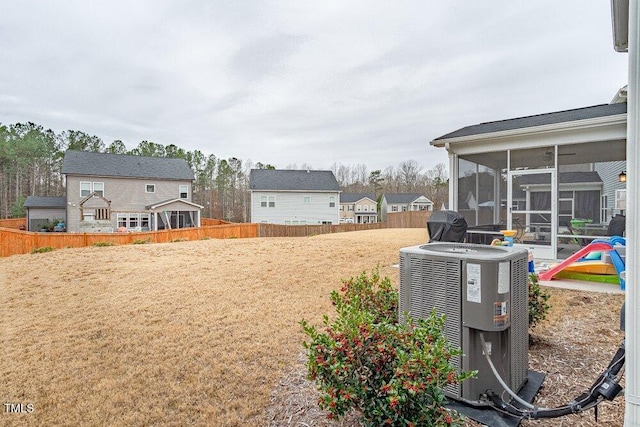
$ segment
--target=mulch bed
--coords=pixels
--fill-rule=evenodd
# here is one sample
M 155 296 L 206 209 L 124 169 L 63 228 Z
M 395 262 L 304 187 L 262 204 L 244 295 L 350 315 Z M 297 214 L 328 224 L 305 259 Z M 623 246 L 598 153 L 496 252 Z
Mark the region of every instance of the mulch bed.
M 570 401 L 587 390 L 606 366 L 624 338 L 624 333 L 619 330 L 619 315 L 624 295 L 596 293 L 547 288 L 551 296 L 550 303 L 552 307 L 546 320 L 537 325 L 530 333 L 529 368 L 547 375 L 534 403 L 540 407 L 556 407 Z M 306 379 L 306 354 L 301 350 L 294 364 L 285 371 L 271 395 L 270 404 L 266 411 L 266 417 L 270 426 L 340 426 L 344 427 L 359 426 L 358 414 L 354 412 L 338 421 L 327 419 L 327 412 L 319 409 L 317 405 L 318 394 L 313 383 Z M 613 401 L 600 403 L 597 423 L 593 411 L 552 419 L 522 421 L 522 426 L 622 426 L 624 416 L 624 398 L 620 396 Z M 465 424 L 469 427 L 482 425 L 468 419 Z

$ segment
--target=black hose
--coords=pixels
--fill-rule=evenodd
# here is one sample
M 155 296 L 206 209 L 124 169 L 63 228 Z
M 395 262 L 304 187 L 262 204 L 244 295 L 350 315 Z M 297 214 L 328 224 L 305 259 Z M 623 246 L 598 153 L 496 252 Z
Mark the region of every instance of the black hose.
M 555 418 L 584 411 L 598 405 L 605 398 L 611 400 L 616 396 L 604 393 L 602 387 L 604 383 L 608 384 L 607 388 L 614 383 L 615 387 L 619 387 L 618 382 L 615 378 L 625 364 L 625 342 L 623 341 L 619 347 L 611 361 L 605 370 L 596 380 L 588 390 L 573 401 L 564 406 L 553 408 L 538 408 L 538 407 L 522 409 L 506 402 L 497 394 L 491 390 L 487 390 L 486 394 L 495 410 L 506 412 L 516 417 L 532 419 L 551 418 Z

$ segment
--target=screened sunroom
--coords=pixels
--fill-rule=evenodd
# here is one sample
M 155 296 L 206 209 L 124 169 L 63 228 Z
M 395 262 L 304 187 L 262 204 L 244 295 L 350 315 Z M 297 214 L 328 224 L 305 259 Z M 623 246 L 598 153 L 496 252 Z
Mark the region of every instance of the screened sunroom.
M 515 244 L 525 246 L 539 259 L 564 259 L 590 240 L 607 235 L 608 223 L 617 215 L 624 215 L 626 148 L 626 98 L 619 93 L 612 103 L 583 108 L 468 126 L 433 140 L 430 145 L 445 148 L 449 155 L 449 208 L 463 214 L 471 230 L 509 229 L 518 231 Z

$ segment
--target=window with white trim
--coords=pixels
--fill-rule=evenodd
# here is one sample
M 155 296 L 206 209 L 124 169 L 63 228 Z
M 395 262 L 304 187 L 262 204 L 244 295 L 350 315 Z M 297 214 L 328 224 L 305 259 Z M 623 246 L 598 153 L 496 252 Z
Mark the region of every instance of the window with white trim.
M 334 196 L 330 196 L 329 199 L 329 207 L 335 207 L 335 198 Z
M 275 201 L 275 196 L 269 196 L 268 199 L 268 207 L 275 207 L 276 199 Z
M 128 229 L 150 230 L 150 213 L 122 213 L 117 215 L 117 224 L 118 228 L 122 227 Z
M 80 197 L 86 197 L 95 192 L 98 196 L 104 196 L 104 182 L 96 182 L 80 181 Z
M 81 197 L 85 197 L 91 194 L 92 183 L 90 182 L 80 182 L 80 195 Z
M 179 197 L 183 199 L 188 199 L 188 185 L 180 185 L 179 188 Z
M 267 207 L 267 196 L 261 196 L 260 201 L 260 207 Z
M 311 202 L 311 197 L 309 196 L 304 196 L 303 199 L 303 203 L 308 204 Z
M 102 182 L 93 182 L 93 192 L 100 196 L 104 197 L 104 183 Z
M 392 205 L 391 210 L 393 212 L 398 212 L 398 206 L 396 205 Z

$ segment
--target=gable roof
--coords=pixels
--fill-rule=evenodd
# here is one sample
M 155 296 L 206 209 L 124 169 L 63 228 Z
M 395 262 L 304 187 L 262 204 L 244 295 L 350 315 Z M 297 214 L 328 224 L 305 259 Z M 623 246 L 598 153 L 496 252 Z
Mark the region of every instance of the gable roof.
M 598 172 L 592 171 L 578 171 L 576 172 L 564 172 L 558 174 L 558 182 L 561 184 L 584 183 L 597 183 L 599 184 L 603 182 Z M 535 174 L 533 175 L 524 175 L 520 177 L 520 185 L 550 184 L 551 180 L 550 174 Z
M 627 102 L 622 103 L 605 104 L 575 109 L 522 117 L 504 120 L 482 123 L 464 127 L 455 131 L 434 139 L 430 144 L 435 145 L 441 140 L 506 131 L 569 122 L 623 114 L 627 114 Z
M 38 196 L 28 196 L 24 203 L 24 208 L 66 208 L 67 202 L 66 197 Z
M 173 198 L 171 199 L 163 200 L 150 205 L 146 205 L 145 209 L 150 210 L 154 210 L 166 205 L 174 203 L 179 203 L 183 204 L 200 209 L 205 208 L 202 206 L 182 198 Z
M 316 191 L 339 192 L 340 188 L 338 183 L 332 171 L 304 170 L 284 170 L 262 169 L 252 169 L 250 172 L 249 186 L 251 191 Z
M 374 202 L 376 202 L 375 194 L 371 193 L 340 193 L 340 203 L 355 203 L 363 199 L 367 198 Z
M 194 175 L 186 160 L 175 158 L 153 157 L 80 151 L 69 150 L 65 153 L 62 170 L 64 175 L 76 175 L 154 179 L 177 180 L 194 180 Z
M 432 203 L 428 198 L 422 194 L 418 193 L 390 193 L 388 194 L 384 194 L 384 198 L 386 199 L 387 203 L 396 204 L 409 204 L 413 202 L 417 199 L 421 197 L 425 198 Z

